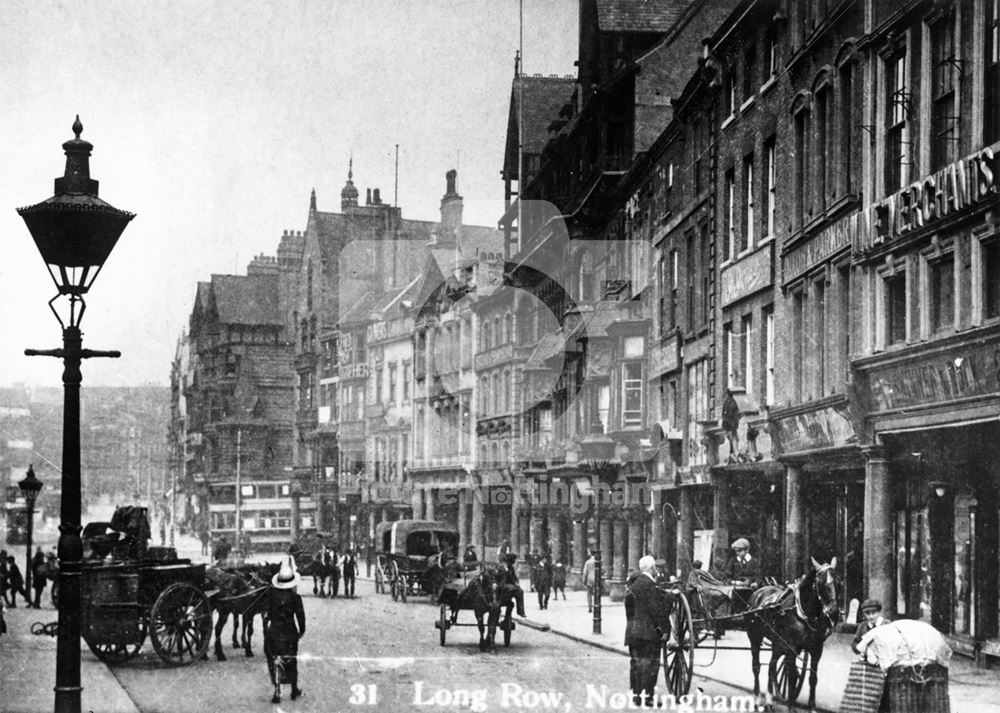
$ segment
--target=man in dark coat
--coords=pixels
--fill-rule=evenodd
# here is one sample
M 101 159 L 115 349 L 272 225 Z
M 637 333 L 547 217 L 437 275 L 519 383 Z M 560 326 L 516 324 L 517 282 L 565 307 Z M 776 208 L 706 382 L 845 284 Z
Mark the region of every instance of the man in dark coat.
M 32 588 L 34 592 L 34 598 L 32 606 L 40 610 L 42 593 L 46 586 L 47 578 L 46 576 L 47 570 L 46 558 L 40 546 L 31 560 L 32 574 Z
M 639 572 L 631 581 L 625 597 L 626 626 L 625 643 L 630 653 L 630 687 L 635 705 L 652 707 L 654 703 L 654 690 L 659 673 L 660 649 L 663 637 L 668 636 L 670 627 L 669 619 L 670 603 L 666 593 L 655 586 L 655 559 L 647 555 L 639 560 Z
M 341 575 L 340 562 L 341 559 L 336 547 L 326 553 L 328 569 L 328 573 L 330 578 L 330 597 L 333 598 L 338 595 Z
M 504 599 L 508 596 L 514 598 L 516 607 L 517 616 L 526 617 L 524 606 L 524 593 L 519 584 L 519 580 L 515 568 L 517 557 L 515 553 L 508 553 L 502 563 L 503 585 Z
M 10 601 L 8 597 L 9 584 L 7 558 L 8 556 L 6 550 L 0 550 L 0 598 L 3 604 L 9 605 Z
M 463 563 L 467 569 L 474 568 L 478 563 L 478 557 L 474 546 L 470 544 L 465 551 L 463 558 Z
M 270 677 L 274 689 L 272 703 L 279 703 L 281 699 L 281 683 L 291 684 L 291 699 L 295 700 L 304 693 L 298 685 L 297 658 L 298 641 L 306 632 L 306 622 L 302 600 L 295 589 L 301 579 L 295 570 L 293 558 L 285 557 L 278 572 L 273 576 L 264 611 L 264 648 Z
M 566 578 L 566 566 L 561 558 L 553 567 L 552 585 L 553 587 L 553 598 L 557 599 L 560 592 L 564 601 L 566 598 L 565 592 Z
M 535 590 L 537 593 L 539 608 L 541 610 L 547 609 L 551 593 L 552 579 L 552 566 L 548 555 L 544 555 L 538 559 L 535 566 L 533 575 Z
M 760 582 L 760 570 L 758 561 L 749 552 L 749 541 L 744 538 L 739 538 L 732 543 L 731 548 L 733 554 L 727 561 L 723 568 L 723 581 L 738 581 L 752 587 Z
M 23 577 L 19 568 L 13 556 L 8 556 L 7 560 L 8 576 L 8 585 L 10 593 L 11 608 L 17 608 L 17 594 L 21 594 L 24 599 L 27 606 L 31 608 L 31 597 L 25 589 Z
M 348 598 L 354 598 L 355 594 L 355 582 L 357 570 L 357 562 L 355 554 L 352 550 L 348 550 L 345 554 L 343 559 L 342 570 L 344 589 L 344 596 Z

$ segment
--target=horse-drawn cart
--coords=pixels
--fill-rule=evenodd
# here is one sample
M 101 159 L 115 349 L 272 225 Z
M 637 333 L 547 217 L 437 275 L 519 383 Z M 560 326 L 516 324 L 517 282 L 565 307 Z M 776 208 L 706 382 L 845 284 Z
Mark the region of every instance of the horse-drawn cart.
M 799 697 L 807 672 L 811 672 L 810 706 L 814 705 L 816 661 L 839 613 L 836 603 L 835 562 L 824 565 L 814 562 L 814 567 L 794 583 L 786 585 L 772 584 L 757 588 L 721 581 L 704 572 L 695 570 L 686 582 L 673 581 L 662 585 L 671 601 L 671 632 L 663 647 L 663 663 L 666 688 L 675 696 L 687 694 L 690 690 L 696 647 L 711 637 L 716 648 L 720 637 L 728 630 L 745 630 L 749 639 L 756 694 L 758 686 L 759 654 L 764 638 L 771 643 L 771 657 L 768 667 L 768 690 L 787 703 L 793 703 Z
M 434 624 L 439 631 L 440 646 L 445 646 L 447 631 L 453 626 L 475 626 L 479 629 L 481 651 L 493 646 L 496 627 L 502 630 L 504 647 L 509 647 L 512 633 L 517 627 L 511 615 L 514 604 L 512 597 L 503 595 L 502 586 L 502 577 L 495 567 L 484 565 L 473 579 L 461 586 L 454 582 L 449 582 L 444 585 L 438 597 L 439 617 Z M 475 612 L 476 622 L 458 622 L 459 612 L 464 610 Z M 507 611 L 500 614 L 505 606 Z
M 409 595 L 426 594 L 436 598 L 441 589 L 458 571 L 455 555 L 458 549 L 459 535 L 456 527 L 442 522 L 418 520 L 401 520 L 377 524 L 375 536 L 377 546 L 375 576 L 376 591 L 380 593 L 388 591 L 394 600 L 405 601 Z
M 159 658 L 168 665 L 178 666 L 200 659 L 209 647 L 212 625 L 212 611 L 208 596 L 204 591 L 205 566 L 177 558 L 171 548 L 147 549 L 146 540 L 149 530 L 145 507 L 118 507 L 112 521 L 96 542 L 93 528 L 85 543 L 91 549 L 82 564 L 81 593 L 81 633 L 89 648 L 102 660 L 109 663 L 121 663 L 137 655 L 148 635 Z

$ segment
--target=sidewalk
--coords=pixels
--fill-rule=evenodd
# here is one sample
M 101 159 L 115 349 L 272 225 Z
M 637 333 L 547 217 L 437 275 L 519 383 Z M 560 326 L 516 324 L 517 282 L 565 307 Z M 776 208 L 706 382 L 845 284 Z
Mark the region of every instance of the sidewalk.
M 627 656 L 628 652 L 624 644 L 625 614 L 622 602 L 611 602 L 607 595 L 602 601 L 602 634 L 593 634 L 593 615 L 587 611 L 585 591 L 566 591 L 566 601 L 551 599 L 547 610 L 538 610 L 537 594 L 525 591 L 527 619 L 515 618 L 520 624 L 543 630 Z M 753 683 L 748 639 L 742 631 L 731 631 L 719 640 L 717 650 L 710 638 L 697 648 L 695 654 L 695 676 L 742 688 L 752 692 Z M 975 668 L 972 661 L 964 657 L 953 656 L 949 673 L 949 687 L 952 713 L 967 713 L 982 711 L 1000 711 L 1000 672 Z M 850 649 L 852 634 L 833 634 L 827 642 L 819 666 L 816 693 L 816 710 L 831 713 L 838 711 L 854 654 Z M 760 685 L 766 691 L 769 652 L 762 651 Z M 803 705 L 808 699 L 808 679 L 798 700 Z

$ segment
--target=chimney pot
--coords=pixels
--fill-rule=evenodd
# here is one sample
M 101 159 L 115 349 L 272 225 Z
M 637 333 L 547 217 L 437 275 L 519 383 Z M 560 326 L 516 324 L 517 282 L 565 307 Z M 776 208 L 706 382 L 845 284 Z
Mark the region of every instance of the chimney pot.
M 372 200 L 374 205 L 381 205 L 380 192 L 380 188 L 375 188 L 373 191 L 373 196 Z

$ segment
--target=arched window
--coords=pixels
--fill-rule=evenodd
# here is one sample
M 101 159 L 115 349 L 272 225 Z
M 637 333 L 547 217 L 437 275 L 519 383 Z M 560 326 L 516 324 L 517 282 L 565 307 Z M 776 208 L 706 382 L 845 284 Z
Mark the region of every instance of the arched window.
M 505 343 L 510 343 L 513 341 L 512 328 L 512 316 L 508 311 L 504 317 L 504 339 Z
M 488 383 L 487 377 L 483 376 L 480 381 L 479 406 L 479 410 L 478 417 L 484 417 L 487 413 L 487 405 Z
M 492 393 L 491 396 L 491 407 L 490 415 L 496 415 L 499 411 L 500 406 L 499 381 L 499 374 L 493 373 L 491 380 Z
M 494 317 L 493 324 L 493 332 L 494 346 L 499 346 L 503 341 L 501 319 L 499 315 Z
M 491 446 L 491 464 L 495 466 L 495 465 L 499 463 L 499 451 L 498 444 L 494 441 Z
M 508 466 L 510 463 L 510 445 L 509 441 L 505 440 L 502 442 L 501 453 L 501 464 L 504 466 Z
M 511 376 L 509 371 L 504 371 L 502 385 L 502 408 L 504 413 L 508 413 L 511 409 L 510 398 L 510 390 Z
M 479 448 L 479 467 L 485 466 L 487 459 L 487 448 L 486 444 L 481 444 Z
M 490 322 L 485 320 L 484 320 L 482 328 L 482 351 L 488 351 L 491 347 Z

